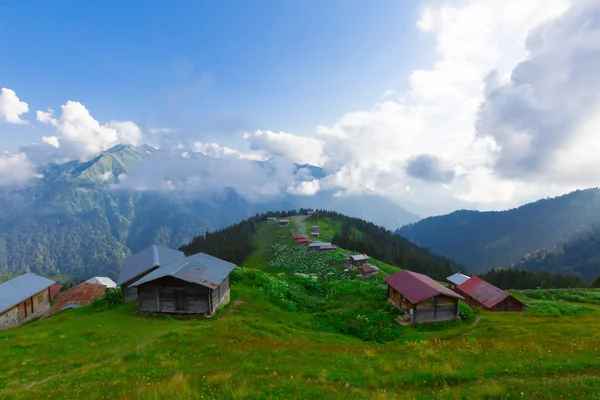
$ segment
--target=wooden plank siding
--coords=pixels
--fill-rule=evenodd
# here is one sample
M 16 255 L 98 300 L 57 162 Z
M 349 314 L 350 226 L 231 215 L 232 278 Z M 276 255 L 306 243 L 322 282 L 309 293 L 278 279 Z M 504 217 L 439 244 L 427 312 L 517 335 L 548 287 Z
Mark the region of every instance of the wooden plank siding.
M 415 304 L 412 303 L 392 287 L 388 286 L 388 299 L 408 315 L 411 315 L 412 322 L 424 322 L 443 321 L 455 319 L 458 314 L 458 299 L 440 294 Z
M 221 307 L 229 302 L 230 296 L 229 276 L 216 289 L 210 289 L 204 286 L 182 280 L 172 277 L 166 277 L 142 284 L 138 287 L 139 297 L 139 307 L 141 311 L 179 314 L 212 315 Z

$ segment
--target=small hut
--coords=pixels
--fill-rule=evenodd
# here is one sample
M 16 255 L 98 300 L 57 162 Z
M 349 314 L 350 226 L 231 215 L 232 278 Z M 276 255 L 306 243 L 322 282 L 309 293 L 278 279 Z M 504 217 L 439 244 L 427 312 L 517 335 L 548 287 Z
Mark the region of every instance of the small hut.
M 525 305 L 507 292 L 500 289 L 476 276 L 474 276 L 463 283 L 457 286 L 456 291 L 465 297 L 465 302 L 472 307 L 478 307 L 485 311 L 492 311 L 490 312 L 502 311 L 523 312 Z
M 313 236 L 319 237 L 320 235 L 319 226 L 316 225 L 311 227 L 311 231 L 310 235 Z
M 348 268 L 351 269 L 357 269 L 367 264 L 369 260 L 368 256 L 364 254 L 360 254 L 356 255 L 350 255 L 348 258 Z
M 0 330 L 17 326 L 43 315 L 50 307 L 50 287 L 56 282 L 32 273 L 27 273 L 0 285 Z
M 279 221 L 279 226 L 282 227 L 287 226 L 289 224 L 290 220 L 286 218 L 280 218 Z
M 276 222 L 277 220 L 277 218 L 275 217 L 267 217 L 266 220 L 268 222 Z
M 364 265 L 359 268 L 359 271 L 362 277 L 367 278 L 371 277 L 378 274 L 380 272 L 379 271 L 378 267 L 369 264 L 365 265 Z
M 442 321 L 454 319 L 458 316 L 458 300 L 464 297 L 443 286 L 427 276 L 406 270 L 404 270 L 384 278 L 388 285 L 388 298 L 390 302 L 400 309 L 414 322 L 429 322 Z
M 139 307 L 140 311 L 211 316 L 230 301 L 230 284 L 229 275 L 236 265 L 204 253 L 200 253 L 160 267 L 132 284 L 133 287 L 137 287 L 139 294 Z

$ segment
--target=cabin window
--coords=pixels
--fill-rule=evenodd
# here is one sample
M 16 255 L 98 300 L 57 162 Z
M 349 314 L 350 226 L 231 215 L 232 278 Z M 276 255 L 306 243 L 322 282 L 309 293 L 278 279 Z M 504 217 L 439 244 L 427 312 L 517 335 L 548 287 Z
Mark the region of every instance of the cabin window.
M 177 290 L 175 293 L 176 303 L 176 310 L 179 311 L 186 311 L 187 309 L 187 294 L 185 291 L 181 290 Z

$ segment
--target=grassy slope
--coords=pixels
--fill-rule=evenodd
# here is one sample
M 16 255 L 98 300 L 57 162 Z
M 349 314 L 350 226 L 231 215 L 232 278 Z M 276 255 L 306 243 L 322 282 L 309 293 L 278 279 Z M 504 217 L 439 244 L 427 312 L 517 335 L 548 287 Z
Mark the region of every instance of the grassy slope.
M 385 344 L 367 342 L 323 330 L 310 314 L 287 311 L 273 304 L 263 292 L 242 284 L 233 284 L 231 305 L 213 318 L 180 320 L 136 315 L 134 304 L 99 313 L 87 308 L 68 311 L 58 316 L 0 333 L 0 398 L 114 398 L 118 399 L 251 398 L 451 398 L 588 398 L 600 390 L 596 377 L 600 370 L 600 337 L 597 332 L 600 315 L 597 309 L 572 317 L 525 314 L 484 314 L 476 325 L 459 324 L 437 329 L 426 327 L 398 327 L 404 331 L 397 341 Z M 256 238 L 260 248 L 246 261 L 245 266 L 266 269 L 270 256 L 267 245 L 290 230 L 264 224 Z M 581 296 L 595 302 L 600 291 L 590 291 Z

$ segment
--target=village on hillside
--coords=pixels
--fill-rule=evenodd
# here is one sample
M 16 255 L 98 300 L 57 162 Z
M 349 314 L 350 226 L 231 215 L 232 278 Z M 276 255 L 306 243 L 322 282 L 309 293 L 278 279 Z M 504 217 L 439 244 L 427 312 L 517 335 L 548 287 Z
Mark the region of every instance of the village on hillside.
M 62 311 L 88 305 L 101 298 L 108 291 L 119 290 L 125 302 L 137 302 L 139 312 L 210 317 L 230 302 L 230 276 L 237 265 L 208 254 L 199 253 L 186 256 L 184 252 L 156 245 L 151 246 L 130 256 L 124 260 L 117 283 L 107 277 L 93 277 L 62 292 L 62 286 L 49 279 L 30 273 L 25 274 L 0 285 L 0 329 L 10 328 L 38 318 L 48 318 Z M 447 277 L 444 285 L 426 275 L 405 269 L 386 275 L 384 279 L 388 303 L 400 311 L 396 321 L 401 324 L 445 321 L 459 319 L 459 301 L 470 307 L 491 312 L 523 312 L 525 304 L 507 292 L 496 287 L 476 276 L 470 277 L 459 272 Z M 296 228 L 288 231 L 295 246 L 307 248 L 300 263 L 311 257 L 335 252 L 343 261 L 331 266 L 338 269 L 340 276 L 354 276 L 369 280 L 380 274 L 380 269 L 367 254 L 353 254 L 344 251 L 328 241 L 321 241 L 320 225 L 304 226 L 306 221 L 315 220 L 316 213 L 309 209 Z M 293 220 L 289 217 L 265 217 L 266 224 L 275 224 L 280 228 L 287 228 Z

